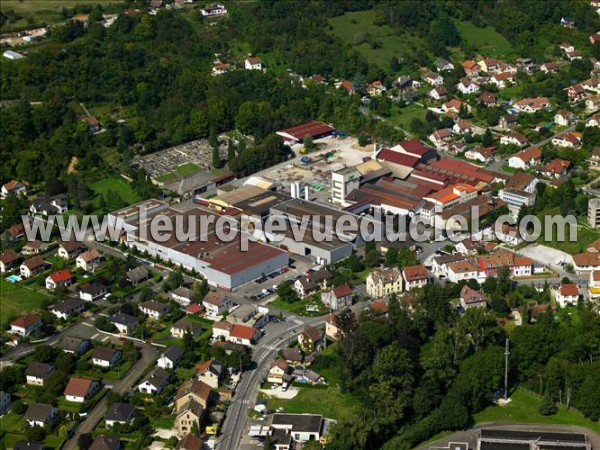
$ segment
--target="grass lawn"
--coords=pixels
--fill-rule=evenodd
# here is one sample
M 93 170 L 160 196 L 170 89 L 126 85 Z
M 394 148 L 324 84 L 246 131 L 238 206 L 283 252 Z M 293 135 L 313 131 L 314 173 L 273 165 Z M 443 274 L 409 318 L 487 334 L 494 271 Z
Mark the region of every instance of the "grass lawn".
M 154 429 L 169 429 L 173 428 L 173 426 L 175 418 L 174 416 L 168 416 L 170 417 L 165 417 L 151 420 L 151 424 Z
M 305 316 L 320 316 L 327 313 L 328 311 L 324 304 L 320 301 L 315 302 L 309 298 L 308 299 L 304 299 L 291 303 L 285 301 L 280 299 L 275 300 L 269 303 L 268 305 L 278 309 L 290 312 L 298 315 Z M 307 311 L 306 307 L 310 305 L 314 305 L 318 306 L 318 311 Z
M 157 182 L 161 183 L 165 183 L 173 181 L 177 179 L 177 175 L 174 173 L 169 173 L 154 178 Z
M 464 41 L 475 49 L 484 56 L 498 57 L 511 55 L 513 50 L 509 42 L 491 26 L 483 28 L 476 27 L 473 23 L 465 21 L 455 21 L 456 28 Z
M 517 172 L 518 170 L 518 169 L 511 167 L 507 165 L 502 165 L 501 168 L 502 171 L 504 172 L 513 174 Z
M 535 396 L 523 390 L 518 389 L 511 397 L 512 401 L 508 404 L 504 406 L 492 406 L 487 408 L 481 412 L 474 415 L 475 423 L 494 422 L 536 423 L 553 424 L 578 425 L 600 432 L 600 424 L 592 421 L 575 412 L 571 412 L 564 408 L 559 408 L 558 412 L 554 415 L 546 416 L 539 414 L 538 410 L 541 400 Z
M 577 237 L 575 241 L 569 241 L 569 233 L 570 227 L 566 227 L 564 239 L 562 242 L 557 241 L 556 231 L 553 230 L 551 241 L 545 239 L 543 232 L 537 242 L 537 243 L 566 252 L 572 255 L 583 252 L 592 243 L 600 238 L 600 230 L 590 228 L 587 224 L 586 219 L 584 217 L 578 221 Z M 553 210 L 551 211 L 545 211 L 541 214 L 538 215 L 543 222 L 545 214 L 549 216 L 559 214 L 559 210 Z
M 407 33 L 397 34 L 390 26 L 374 26 L 373 22 L 376 14 L 375 10 L 352 12 L 330 19 L 329 22 L 333 29 L 333 33 L 345 43 L 351 45 L 372 64 L 377 64 L 380 68 L 389 69 L 390 60 L 394 57 L 403 56 L 413 52 L 415 48 L 420 48 L 427 53 L 426 47 L 421 39 Z M 371 42 L 378 43 L 378 48 L 372 48 Z M 366 41 L 367 33 L 370 37 L 370 42 Z
M 125 203 L 132 204 L 138 202 L 140 199 L 138 195 L 124 179 L 118 178 L 106 178 L 92 183 L 90 187 L 98 196 L 100 195 L 104 196 L 109 191 L 115 192 Z
M 3 328 L 11 317 L 39 308 L 43 300 L 50 300 L 53 298 L 48 294 L 29 289 L 18 284 L 20 283 L 10 283 L 1 278 L 0 283 L 0 324 Z
M 199 166 L 194 163 L 187 163 L 177 167 L 177 172 L 182 175 L 185 176 L 193 174 L 201 170 Z
M 5 432 L 12 433 L 10 432 L 18 433 L 24 429 L 26 422 L 24 416 L 10 412 L 5 414 L 0 421 L 0 431 Z
M 413 118 L 418 118 L 425 122 L 425 117 L 427 109 L 414 103 L 413 103 L 403 108 L 392 108 L 392 112 L 390 117 L 388 119 L 391 123 L 395 124 L 409 131 L 410 131 L 410 123 Z

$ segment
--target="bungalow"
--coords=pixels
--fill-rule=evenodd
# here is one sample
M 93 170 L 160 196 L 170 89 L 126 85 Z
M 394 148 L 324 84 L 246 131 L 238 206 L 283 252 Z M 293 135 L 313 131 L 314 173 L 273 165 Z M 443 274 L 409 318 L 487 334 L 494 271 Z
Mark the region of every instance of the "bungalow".
M 290 366 L 284 359 L 278 359 L 271 362 L 270 368 L 267 374 L 267 382 L 270 383 L 283 384 L 291 382 L 291 377 L 289 374 L 289 370 Z
M 573 132 L 569 132 L 552 138 L 552 145 L 565 148 L 577 148 L 581 146 L 582 137 L 580 133 Z
M 334 288 L 322 294 L 322 300 L 325 305 L 332 311 L 337 311 L 352 306 L 353 300 L 353 293 L 352 288 L 347 284 L 345 284 Z
M 45 216 L 52 215 L 58 215 L 66 213 L 68 211 L 68 207 L 65 195 L 61 194 L 51 197 L 39 197 L 33 200 L 30 204 L 30 212 L 35 215 L 41 215 Z
M 162 318 L 170 313 L 170 309 L 168 305 L 152 300 L 139 304 L 139 308 L 144 314 L 152 319 L 158 320 Z
M 90 341 L 88 340 L 69 336 L 64 338 L 59 342 L 58 347 L 64 352 L 68 354 L 72 354 L 77 356 L 81 355 L 87 351 L 90 346 Z
M 76 241 L 63 241 L 57 250 L 57 255 L 61 258 L 68 260 L 81 253 L 85 247 L 82 242 Z
M 575 47 L 572 44 L 568 43 L 563 43 L 559 45 L 559 47 L 562 51 L 566 53 L 575 51 Z
M 150 273 L 144 266 L 140 266 L 126 272 L 125 277 L 126 281 L 133 286 L 136 286 L 150 278 Z
M 516 102 L 513 106 L 517 111 L 525 113 L 534 113 L 542 110 L 550 106 L 550 101 L 545 97 L 539 97 L 535 98 L 525 98 L 520 100 Z
M 97 299 L 106 295 L 109 291 L 108 286 L 97 280 L 81 285 L 79 289 L 79 296 L 81 300 L 88 301 L 93 301 Z
M 95 249 L 91 249 L 84 252 L 76 258 L 76 267 L 81 269 L 85 271 L 94 271 L 96 267 L 97 267 L 101 260 L 101 256 L 99 252 Z
M 435 87 L 436 86 L 442 86 L 444 82 L 444 79 L 439 73 L 429 72 L 424 76 L 424 80 L 430 85 Z
M 98 381 L 84 378 L 70 378 L 64 392 L 67 401 L 71 402 L 80 403 L 90 400 L 101 387 Z
M 180 287 L 170 292 L 172 299 L 176 302 L 183 306 L 187 306 L 191 303 L 195 293 L 193 290 L 185 287 Z
M 272 436 L 282 438 L 286 436 L 291 440 L 292 436 L 294 441 L 300 442 L 317 441 L 321 439 L 324 429 L 324 421 L 322 415 L 308 414 L 287 414 L 277 413 L 273 415 L 271 422 Z M 277 448 L 277 444 L 274 446 Z
M 460 296 L 460 303 L 462 307 L 465 311 L 472 308 L 486 308 L 487 304 L 487 300 L 485 295 L 479 291 L 473 289 L 466 285 L 461 289 Z
M 26 185 L 16 180 L 12 180 L 2 185 L 1 191 L 1 197 L 5 198 L 12 194 L 18 196 L 26 193 Z
M 67 287 L 74 283 L 74 277 L 70 274 L 69 270 L 61 269 L 51 274 L 45 279 L 46 289 L 53 291 L 59 286 L 63 286 Z
M 37 255 L 47 250 L 50 245 L 48 242 L 43 242 L 37 239 L 35 240 L 26 242 L 22 248 L 21 253 L 26 256 L 33 255 Z
M 556 289 L 555 294 L 555 299 L 558 304 L 562 309 L 568 306 L 576 306 L 579 300 L 580 291 L 578 286 L 574 284 L 562 284 Z
M 479 88 L 479 84 L 475 83 L 474 81 L 468 78 L 462 78 L 458 84 L 457 85 L 457 90 L 463 94 L 466 95 L 473 94 L 479 92 L 480 86 Z
M 194 337 L 196 337 L 202 333 L 203 329 L 200 323 L 190 321 L 190 320 L 184 317 L 175 323 L 171 326 L 170 331 L 171 335 L 175 338 L 183 338 L 187 332 Z
M 38 426 L 43 427 L 52 423 L 56 418 L 58 414 L 57 408 L 53 406 L 48 404 L 38 403 L 34 403 L 29 405 L 25 413 L 25 419 L 27 423 L 30 427 Z
M 130 334 L 133 330 L 138 324 L 138 319 L 134 316 L 122 313 L 117 313 L 108 317 L 108 322 L 112 323 L 117 329 L 120 333 L 126 335 Z
M 481 71 L 481 68 L 475 61 L 471 60 L 465 60 L 462 64 L 462 66 L 464 70 L 466 75 L 472 77 L 478 76 L 480 71 Z
M 492 146 L 493 147 L 476 147 L 469 150 L 464 154 L 467 159 L 478 161 L 482 163 L 488 163 L 493 161 L 495 153 L 497 148 Z
M 44 363 L 33 362 L 28 365 L 25 372 L 26 378 L 26 384 L 30 385 L 39 386 L 43 386 L 46 378 L 55 371 L 55 367 L 53 365 Z
M 121 359 L 122 353 L 121 351 L 106 347 L 98 347 L 94 349 L 91 357 L 93 365 L 105 368 L 108 368 L 114 366 Z
M 200 9 L 201 15 L 204 17 L 210 17 L 226 15 L 228 12 L 225 6 L 221 4 L 217 4 L 209 6 Z M 186 1 L 190 2 L 189 0 Z
M 110 435 L 98 434 L 91 445 L 88 450 L 121 450 L 120 440 L 119 436 L 114 436 Z
M 513 73 L 509 72 L 502 72 L 491 77 L 490 83 L 495 85 L 498 89 L 502 89 L 506 87 L 510 84 L 514 83 Z
M 564 110 L 558 110 L 554 117 L 554 123 L 560 126 L 567 126 L 571 125 L 573 121 L 574 115 L 572 111 Z
M 82 300 L 76 299 L 68 299 L 58 304 L 49 307 L 50 312 L 54 314 L 58 318 L 63 320 L 67 320 L 70 316 L 75 315 L 81 314 L 85 309 L 85 304 Z
M 196 376 L 197 380 L 202 381 L 213 389 L 217 389 L 219 385 L 219 382 L 224 372 L 224 367 L 220 362 L 213 358 L 212 358 L 196 366 Z
M 182 358 L 184 354 L 184 350 L 180 347 L 176 345 L 171 345 L 164 351 L 157 361 L 157 366 L 163 369 L 174 369 Z
M 547 178 L 554 178 L 558 179 L 564 176 L 572 169 L 573 165 L 570 161 L 560 159 L 556 159 L 549 162 L 537 170 L 538 173 Z
M 134 405 L 130 403 L 117 402 L 111 406 L 106 414 L 105 419 L 105 424 L 107 428 L 112 428 L 115 424 L 126 425 L 132 425 L 135 415 L 136 409 Z
M 500 138 L 500 145 L 517 145 L 520 147 L 522 147 L 530 142 L 525 135 L 516 132 L 512 132 L 505 135 Z
M 217 317 L 221 315 L 226 311 L 230 309 L 234 304 L 228 297 L 228 296 L 222 293 L 214 291 L 209 291 L 203 299 L 202 303 L 208 315 L 212 317 Z
M 432 98 L 436 100 L 441 100 L 447 97 L 447 89 L 443 86 L 436 86 L 430 91 L 428 95 Z
M 475 130 L 474 126 L 468 122 L 464 121 L 460 121 L 456 122 L 453 127 L 452 130 L 455 134 L 463 135 L 468 134 L 472 134 Z
M 366 293 L 372 298 L 381 298 L 385 296 L 402 292 L 403 286 L 403 280 L 402 273 L 399 269 L 394 267 L 395 268 L 387 268 L 375 269 L 368 274 L 366 281 Z
M 546 74 L 552 73 L 556 73 L 558 70 L 560 66 L 557 62 L 548 62 L 541 65 L 540 68 L 541 71 Z
M 18 335 L 26 337 L 30 335 L 42 327 L 43 323 L 41 315 L 37 314 L 26 314 L 14 320 L 10 325 L 10 332 Z
M 513 115 L 504 115 L 500 117 L 498 124 L 499 128 L 503 130 L 507 130 L 514 129 L 518 124 L 518 120 L 517 116 Z
M 428 271 L 424 265 L 414 265 L 412 266 L 408 266 L 403 269 L 403 274 L 405 289 L 407 291 L 413 290 L 412 289 L 424 287 L 429 281 Z
M 463 106 L 463 105 L 468 108 L 463 102 L 459 100 L 454 98 L 443 104 L 441 108 L 444 112 L 453 112 L 458 114 L 461 110 Z
M 542 153 L 539 147 L 533 147 L 522 151 L 515 155 L 509 158 L 508 163 L 509 167 L 524 170 L 526 170 L 540 163 L 541 161 Z
M 21 264 L 20 269 L 20 273 L 22 278 L 29 278 L 40 272 L 44 270 L 46 266 L 45 260 L 40 256 L 36 256 L 26 260 Z
M 244 66 L 246 70 L 263 70 L 263 64 L 261 59 L 255 56 L 248 56 L 244 62 Z
M 312 353 L 317 350 L 320 350 L 325 343 L 324 338 L 324 332 L 315 327 L 308 326 L 304 328 L 302 333 L 298 335 L 298 342 L 301 349 L 306 353 Z
M 141 383 L 137 387 L 138 391 L 144 394 L 151 394 L 153 395 L 160 394 L 167 385 L 169 378 L 169 373 L 163 369 L 159 367 L 157 367 L 149 373 L 144 378 Z
M 444 147 L 452 138 L 452 134 L 450 130 L 446 128 L 444 128 L 436 131 L 427 137 L 438 149 Z
M 10 249 L 0 255 L 0 273 L 4 273 L 8 271 L 12 268 L 17 266 L 20 260 L 19 256 L 14 250 Z

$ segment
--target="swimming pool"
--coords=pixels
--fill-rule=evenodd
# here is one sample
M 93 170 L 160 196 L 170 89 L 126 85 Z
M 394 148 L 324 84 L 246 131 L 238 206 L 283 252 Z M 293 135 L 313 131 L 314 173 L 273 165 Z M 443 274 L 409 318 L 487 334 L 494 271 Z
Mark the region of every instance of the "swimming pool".
M 16 283 L 20 281 L 21 281 L 21 277 L 17 275 L 11 275 L 6 278 L 7 281 L 12 283 Z

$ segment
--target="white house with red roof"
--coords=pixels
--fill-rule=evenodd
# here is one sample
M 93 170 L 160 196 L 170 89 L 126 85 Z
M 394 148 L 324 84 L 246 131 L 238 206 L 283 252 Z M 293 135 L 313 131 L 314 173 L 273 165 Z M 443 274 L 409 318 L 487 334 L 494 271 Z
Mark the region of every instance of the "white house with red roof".
M 37 330 L 41 328 L 43 324 L 42 316 L 38 314 L 26 314 L 14 320 L 10 325 L 10 332 L 22 336 L 29 336 Z
M 447 142 L 448 142 L 452 139 L 452 135 L 451 131 L 447 128 L 437 130 L 427 137 L 437 148 L 441 148 L 445 147 Z
M 569 132 L 552 138 L 552 145 L 564 148 L 572 148 L 572 149 L 580 147 L 582 142 L 582 134 L 574 132 Z
M 12 180 L 2 185 L 1 191 L 1 196 L 5 198 L 9 195 L 13 194 L 17 196 L 26 193 L 26 185 L 16 180 Z
M 68 383 L 64 391 L 65 399 L 70 402 L 81 403 L 91 399 L 100 388 L 99 382 L 94 380 L 83 378 L 71 378 Z
M 562 308 L 569 306 L 576 306 L 578 302 L 580 294 L 580 290 L 578 286 L 574 284 L 568 283 L 570 284 L 561 284 L 555 291 L 555 299 L 558 305 Z
M 352 306 L 353 300 L 353 292 L 351 287 L 347 283 L 340 286 L 333 288 L 327 292 L 322 293 L 322 300 L 325 305 L 332 311 L 337 311 Z
M 434 193 L 424 197 L 424 200 L 436 205 L 438 211 L 446 209 L 454 205 L 471 200 L 479 195 L 479 189 L 466 184 L 455 184 L 442 189 Z
M 412 289 L 424 287 L 429 281 L 429 275 L 427 269 L 424 265 L 414 265 L 410 266 L 404 267 L 402 272 L 403 274 L 405 290 L 408 291 L 412 290 Z
M 47 290 L 55 290 L 59 286 L 69 286 L 74 283 L 74 278 L 68 269 L 61 269 L 51 274 L 46 278 L 45 282 Z
M 410 156 L 415 158 L 419 158 L 422 162 L 426 162 L 437 157 L 437 154 L 435 150 L 424 145 L 421 141 L 415 139 L 403 141 L 390 149 L 396 152 Z
M 463 94 L 466 95 L 478 93 L 480 88 L 479 84 L 469 78 L 464 77 L 457 85 L 457 90 Z
M 79 255 L 76 259 L 76 267 L 80 268 L 85 271 L 93 271 L 97 267 L 101 260 L 101 256 L 99 252 L 95 249 L 91 249 L 86 251 Z
M 213 331 L 212 336 L 214 340 L 222 337 L 229 342 L 241 344 L 246 346 L 250 346 L 261 337 L 261 330 L 251 326 L 239 324 L 232 324 L 222 321 L 213 324 Z
M 445 87 L 443 85 L 441 86 L 437 86 L 430 90 L 428 95 L 432 98 L 436 100 L 440 100 L 445 99 L 448 93 Z
M 542 155 L 541 148 L 535 147 L 528 149 L 524 150 L 513 156 L 509 158 L 508 163 L 509 167 L 524 170 L 528 169 L 540 163 Z
M 212 70 L 211 72 L 212 76 L 216 76 L 224 74 L 228 72 L 228 64 L 220 63 L 218 63 L 213 65 Z

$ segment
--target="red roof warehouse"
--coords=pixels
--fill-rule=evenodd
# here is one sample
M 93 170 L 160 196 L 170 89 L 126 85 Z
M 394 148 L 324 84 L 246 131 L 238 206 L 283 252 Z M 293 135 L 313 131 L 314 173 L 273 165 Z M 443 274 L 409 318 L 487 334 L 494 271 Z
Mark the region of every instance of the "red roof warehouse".
M 331 135 L 335 130 L 334 128 L 322 122 L 317 122 L 315 121 L 278 131 L 275 133 L 280 136 L 287 142 L 293 142 L 291 143 L 301 142 L 308 135 L 315 139 L 325 137 Z

